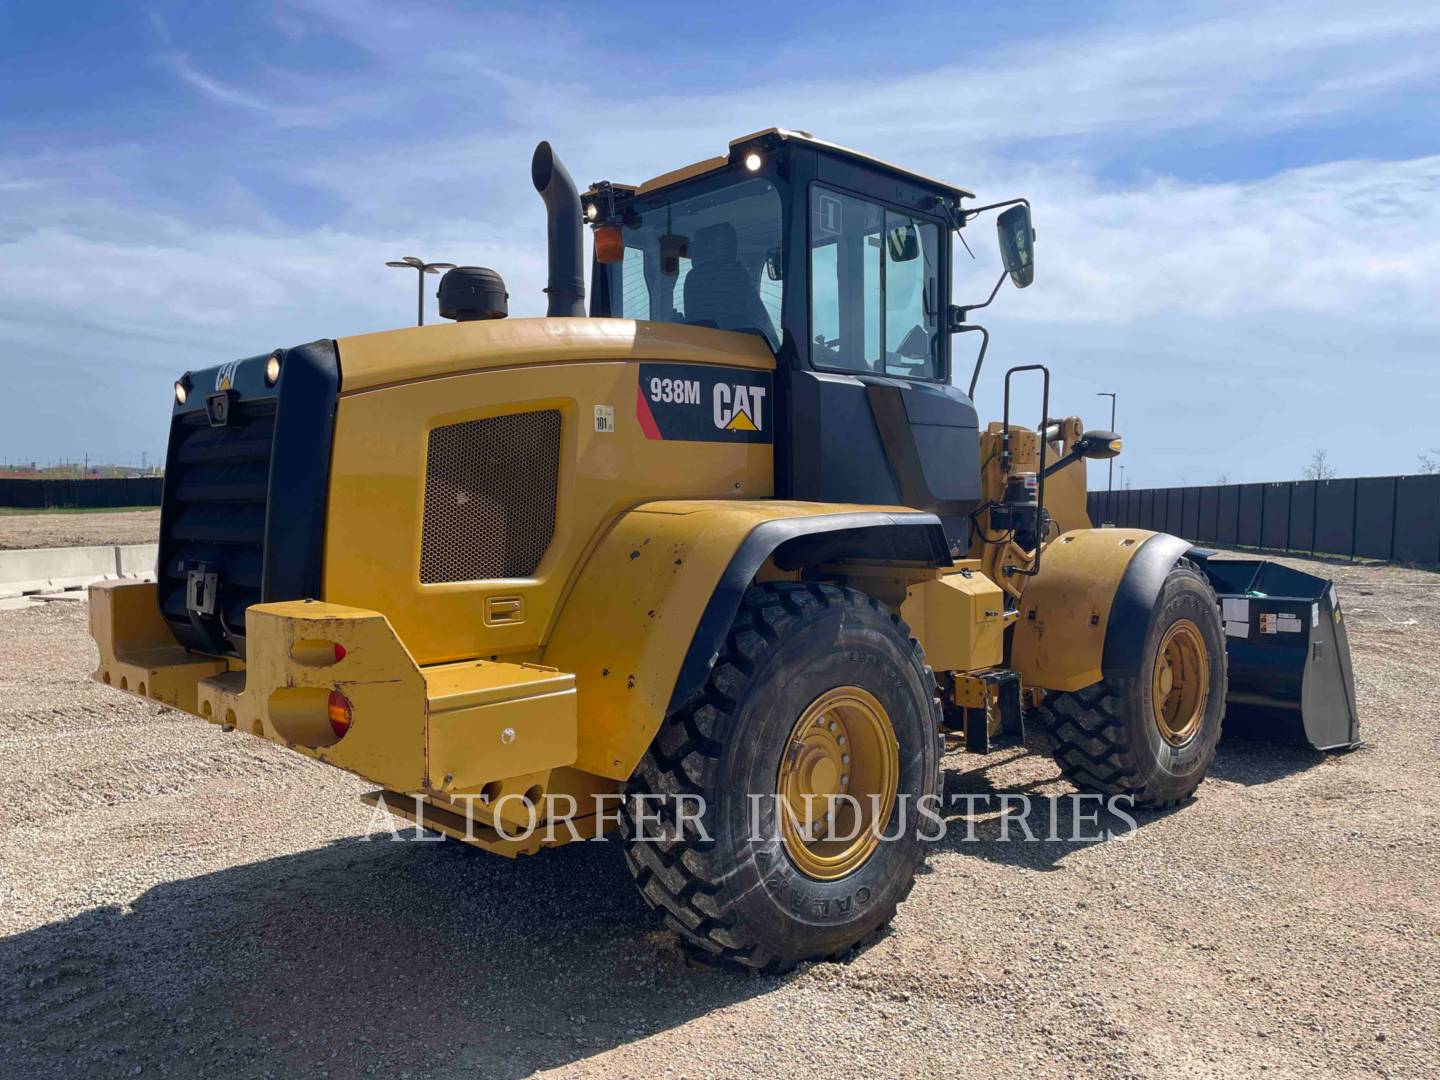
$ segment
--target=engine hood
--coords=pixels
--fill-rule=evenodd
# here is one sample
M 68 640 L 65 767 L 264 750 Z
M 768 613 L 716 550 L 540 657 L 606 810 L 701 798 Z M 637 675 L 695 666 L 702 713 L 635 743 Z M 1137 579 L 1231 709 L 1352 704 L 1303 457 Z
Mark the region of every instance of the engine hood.
M 666 360 L 771 370 L 776 360 L 767 342 L 756 335 L 669 323 L 607 318 L 517 318 L 414 327 L 338 339 L 343 394 L 418 380 L 489 369 L 575 361 Z

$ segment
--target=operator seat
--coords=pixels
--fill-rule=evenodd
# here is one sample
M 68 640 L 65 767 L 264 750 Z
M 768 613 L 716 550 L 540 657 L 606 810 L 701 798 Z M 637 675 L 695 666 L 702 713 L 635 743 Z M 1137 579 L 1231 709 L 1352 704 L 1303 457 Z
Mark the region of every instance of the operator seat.
M 698 228 L 689 245 L 691 265 L 683 286 L 684 314 L 686 323 L 707 323 L 721 329 L 739 330 L 756 329 L 773 342 L 777 340 L 773 324 L 759 295 L 755 279 L 738 260 L 738 243 L 734 227 L 727 221 Z

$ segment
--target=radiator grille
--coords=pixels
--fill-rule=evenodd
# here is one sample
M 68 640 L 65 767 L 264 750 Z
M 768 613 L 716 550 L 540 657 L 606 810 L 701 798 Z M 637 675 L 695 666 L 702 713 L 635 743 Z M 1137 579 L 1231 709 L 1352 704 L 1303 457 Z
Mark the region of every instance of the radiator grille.
M 562 414 L 557 410 L 543 410 L 471 421 L 432 429 L 429 437 L 420 569 L 422 584 L 532 576 L 549 546 L 555 530 Z
M 186 646 L 235 651 L 245 632 L 245 610 L 261 600 L 269 471 L 275 427 L 274 400 L 236 402 L 227 427 L 208 427 L 204 412 L 181 415 L 173 421 L 161 525 L 162 562 L 158 587 L 161 610 Z M 186 606 L 186 573 L 197 568 L 219 573 L 217 614 L 200 618 L 210 635 L 209 642 L 190 636 L 194 631 Z

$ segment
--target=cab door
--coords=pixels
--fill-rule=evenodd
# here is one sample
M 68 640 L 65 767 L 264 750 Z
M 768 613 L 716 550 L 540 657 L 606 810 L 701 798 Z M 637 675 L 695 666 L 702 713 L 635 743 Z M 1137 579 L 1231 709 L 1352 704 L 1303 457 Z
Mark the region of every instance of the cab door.
M 947 532 L 963 541 L 964 519 L 980 499 L 977 416 L 968 396 L 948 383 L 948 341 L 943 337 L 949 236 L 939 222 L 920 213 L 818 182 L 810 183 L 807 202 L 808 334 L 790 376 L 794 497 L 827 501 L 904 505 L 934 512 L 947 522 Z

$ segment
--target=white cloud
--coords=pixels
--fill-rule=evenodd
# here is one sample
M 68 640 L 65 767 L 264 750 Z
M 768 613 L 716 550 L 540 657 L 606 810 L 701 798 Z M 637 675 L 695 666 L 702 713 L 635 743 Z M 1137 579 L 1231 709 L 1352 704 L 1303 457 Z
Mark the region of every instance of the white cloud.
M 995 401 L 1005 364 L 1040 358 L 1055 364 L 1061 408 L 1092 413 L 1093 390 L 1123 386 L 1131 455 L 1141 481 L 1201 480 L 1226 445 L 1244 461 L 1227 466 L 1236 479 L 1266 479 L 1294 455 L 1243 410 L 1283 411 L 1289 441 L 1346 386 L 1352 356 L 1379 345 L 1408 381 L 1404 423 L 1424 427 L 1439 407 L 1428 362 L 1440 268 L 1440 156 L 1401 161 L 1338 160 L 1246 182 L 1182 182 L 1159 174 L 1121 186 L 1099 180 L 1083 140 L 1283 130 L 1323 117 L 1359 116 L 1440 76 L 1440 9 L 1305 5 L 1095 30 L 998 52 L 971 51 L 957 64 L 908 76 L 790 84 L 744 79 L 725 92 L 666 93 L 663 59 L 641 80 L 615 78 L 572 27 L 537 39 L 531 19 L 498 17 L 483 36 L 467 15 L 438 40 L 433 20 L 404 8 L 314 0 L 280 10 L 289 37 L 337 30 L 377 59 L 371 83 L 277 72 L 262 95 L 211 75 L 162 35 L 171 70 L 198 95 L 271 124 L 283 178 L 324 191 L 338 206 L 316 227 L 287 225 L 267 214 L 222 168 L 196 186 L 235 188 L 224 224 L 185 212 L 170 193 L 144 195 L 132 183 L 157 147 L 135 142 L 0 162 L 0 350 L 33 359 L 34 403 L 11 395 L 0 409 L 0 431 L 28 446 L 0 445 L 0 456 L 63 439 L 81 407 L 98 415 L 81 426 L 122 446 L 160 440 L 169 381 L 179 371 L 310 339 L 409 323 L 415 282 L 381 263 L 403 253 L 495 266 L 508 280 L 514 314 L 543 311 L 544 218 L 525 169 L 536 138 L 551 137 L 579 181 L 640 179 L 723 149 L 730 137 L 776 123 L 797 125 L 998 197 L 1022 193 L 1033 199 L 1039 233 L 1037 283 L 1027 294 L 1004 293 L 986 316 L 996 335 L 982 397 Z M 1367 406 L 1327 415 L 1338 461 L 1389 460 L 1373 436 L 1376 383 L 1349 395 Z M 406 134 L 335 136 L 321 153 L 287 154 L 286 128 L 342 125 L 371 114 L 407 117 Z M 967 230 L 979 263 L 958 252 L 958 301 L 985 294 L 997 273 L 988 220 Z M 1173 415 L 1176 371 L 1205 373 L 1183 396 L 1195 407 Z
M 323 229 L 260 236 L 232 231 L 187 230 L 173 220 L 154 227 L 155 240 L 90 237 L 75 229 L 44 228 L 0 244 L 0 349 L 6 371 L 17 373 L 24 391 L 0 396 L 0 459 L 14 461 L 62 455 L 138 463 L 142 448 L 154 459 L 163 449 L 171 381 L 183 371 L 324 337 L 340 337 L 414 323 L 415 277 L 383 266 L 383 259 L 410 251 L 440 252 L 445 238 L 434 233 L 364 235 Z M 544 234 L 523 247 L 491 248 L 492 263 L 505 273 L 515 314 L 543 314 Z M 487 227 L 463 220 L 453 226 L 482 236 Z M 429 319 L 436 319 L 435 301 L 428 298 Z M 439 278 L 426 278 L 431 297 Z
M 724 93 L 646 92 L 646 84 L 621 79 L 581 91 L 545 68 L 511 72 L 509 112 L 514 122 L 532 131 L 560 123 L 576 129 L 575 136 L 599 147 L 618 138 L 638 177 L 645 169 L 672 167 L 676 148 L 693 147 L 696 158 L 714 153 L 713 131 L 729 137 L 777 123 L 814 130 L 825 137 L 865 147 L 931 172 L 940 166 L 966 168 L 969 156 L 1023 140 L 1113 136 L 1129 139 L 1220 124 L 1228 131 L 1265 132 L 1319 117 L 1360 113 L 1388 93 L 1440 75 L 1440 9 L 1306 3 L 1258 8 L 1243 6 L 1211 18 L 1154 22 L 1129 31 L 1105 26 L 1071 37 L 1045 39 L 999 52 L 974 51 L 956 63 L 902 77 L 866 77 L 862 66 L 840 78 L 818 79 L 799 86 L 743 78 Z M 955 9 L 952 29 L 961 34 L 967 15 Z M 573 113 L 576 100 L 587 101 L 583 117 Z M 603 117 L 603 131 L 589 121 Z
M 1294 170 L 1248 184 L 1187 184 L 1161 179 L 1124 191 L 1107 190 L 1085 176 L 1037 171 L 1016 183 L 1034 202 L 1037 233 L 1037 282 L 1031 292 L 1010 307 L 1032 319 L 1121 322 L 1167 314 L 1223 319 L 1277 312 L 1422 324 L 1440 321 L 1435 282 L 1440 279 L 1440 156 L 1398 162 L 1350 161 Z M 971 228 L 970 246 L 987 257 L 993 245 L 985 222 Z
M 413 314 L 414 279 L 383 266 L 383 257 L 410 250 L 437 251 L 440 241 L 435 235 L 367 236 L 323 230 L 268 236 L 216 231 L 193 234 L 187 242 L 124 243 L 86 238 L 74 232 L 43 229 L 0 247 L 0 320 L 14 327 L 33 326 L 42 332 L 59 325 L 87 325 L 119 342 L 135 338 L 172 342 L 181 352 L 160 362 L 162 370 L 205 363 L 321 336 L 338 336 L 408 324 Z M 537 292 L 544 275 L 543 243 L 528 249 L 498 250 L 494 262 Z

